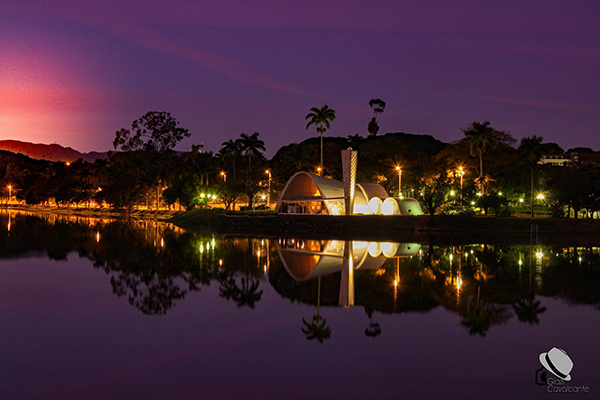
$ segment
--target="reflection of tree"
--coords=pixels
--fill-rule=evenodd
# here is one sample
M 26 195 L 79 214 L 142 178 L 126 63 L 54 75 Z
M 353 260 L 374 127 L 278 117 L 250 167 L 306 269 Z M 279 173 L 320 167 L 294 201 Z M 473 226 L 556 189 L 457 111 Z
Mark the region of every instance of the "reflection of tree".
M 540 307 L 542 301 L 536 300 L 533 296 L 525 300 L 523 298 L 513 305 L 513 308 L 519 321 L 533 325 L 535 324 L 539 324 L 539 320 L 538 315 L 543 313 L 546 311 L 546 307 Z
M 369 327 L 365 329 L 365 335 L 368 337 L 375 337 L 381 334 L 381 329 L 379 323 L 373 320 L 373 311 L 374 310 L 369 307 L 365 307 L 365 312 L 366 312 L 369 319 Z
M 242 307 L 247 306 L 253 310 L 255 307 L 255 303 L 261 300 L 263 291 L 257 291 L 259 287 L 259 283 L 258 279 L 252 279 L 248 276 L 242 277 L 240 286 L 238 286 L 237 282 L 233 275 L 229 270 L 221 275 L 219 279 L 220 283 L 219 291 L 219 295 L 227 300 L 231 300 L 235 301 L 238 307 Z
M 490 327 L 491 314 L 492 314 L 490 310 L 486 310 L 477 300 L 477 302 L 469 301 L 467 307 L 466 314 L 461 322 L 461 324 L 469 329 L 469 335 L 476 335 L 485 336 Z
M 119 275 L 112 276 L 110 281 L 113 288 L 113 292 L 120 297 L 127 295 L 129 303 L 137 308 L 145 314 L 150 315 L 163 315 L 173 306 L 175 300 L 183 299 L 188 292 L 180 289 L 171 278 L 164 278 L 155 274 L 140 276 L 121 272 Z
M 314 315 L 310 323 L 303 318 L 302 317 L 303 324 L 306 326 L 302 328 L 302 332 L 306 335 L 307 340 L 311 340 L 316 339 L 319 343 L 323 343 L 325 340 L 330 339 L 331 335 L 331 329 L 326 326 L 327 321 L 322 316 L 318 315 Z
M 231 249 L 232 253 L 231 256 L 237 260 L 241 257 L 243 261 L 243 275 L 239 281 L 239 285 L 236 279 L 236 272 L 230 267 L 226 269 L 221 267 L 217 275 L 220 284 L 219 291 L 219 295 L 227 300 L 233 300 L 240 307 L 248 306 L 249 308 L 254 309 L 257 302 L 261 300 L 263 291 L 259 290 L 260 282 L 257 276 L 253 276 L 259 269 L 254 267 L 251 272 L 250 264 L 253 262 L 252 252 L 252 248 L 247 241 L 240 241 L 238 249 Z
M 530 325 L 539 324 L 539 320 L 538 315 L 543 313 L 546 311 L 546 307 L 541 307 L 541 301 L 535 299 L 533 283 L 533 278 L 534 274 L 532 260 L 533 256 L 532 254 L 532 249 L 530 249 L 529 266 L 529 289 L 527 298 L 518 300 L 513 306 L 515 312 L 519 321 L 530 324 Z
M 323 343 L 324 340 L 330 339 L 331 335 L 331 328 L 326 326 L 327 320 L 320 315 L 320 303 L 321 281 L 321 276 L 318 279 L 317 304 L 317 314 L 313 316 L 311 321 L 309 324 L 303 317 L 302 319 L 304 326 L 301 331 L 306 335 L 307 340 L 311 340 L 316 339 L 319 343 Z

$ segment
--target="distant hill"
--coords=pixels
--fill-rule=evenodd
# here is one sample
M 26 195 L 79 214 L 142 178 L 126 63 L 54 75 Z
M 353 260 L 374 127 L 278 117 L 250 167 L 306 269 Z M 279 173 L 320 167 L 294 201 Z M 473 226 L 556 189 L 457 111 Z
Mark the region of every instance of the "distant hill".
M 0 150 L 5 150 L 13 153 L 17 153 L 29 156 L 29 158 L 53 161 L 73 162 L 80 158 L 88 162 L 93 162 L 97 159 L 103 159 L 107 158 L 107 153 L 94 152 L 82 153 L 69 147 L 64 147 L 57 144 L 44 144 L 24 142 L 16 140 L 0 140 Z

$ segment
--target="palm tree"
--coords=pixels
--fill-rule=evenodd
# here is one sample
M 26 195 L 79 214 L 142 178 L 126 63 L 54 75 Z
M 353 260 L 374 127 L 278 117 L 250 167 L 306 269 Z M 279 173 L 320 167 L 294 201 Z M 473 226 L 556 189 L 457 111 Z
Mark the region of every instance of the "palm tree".
M 495 136 L 496 132 L 494 128 L 491 127 L 489 121 L 484 121 L 484 123 L 474 122 L 462 131 L 466 137 L 467 137 L 470 143 L 470 151 L 472 156 L 478 156 L 480 165 L 479 170 L 479 182 L 481 186 L 482 195 L 484 190 L 483 165 L 482 158 L 484 153 L 488 147 L 494 148 L 496 144 Z
M 222 143 L 222 147 L 219 152 L 220 156 L 223 160 L 231 159 L 232 163 L 233 171 L 232 169 L 233 175 L 233 179 L 236 180 L 236 171 L 235 164 L 236 158 L 240 157 L 241 151 L 240 144 L 237 140 L 235 141 L 231 139 L 228 141 Z
M 248 157 L 248 166 L 247 177 L 249 176 L 251 168 L 251 162 L 252 156 L 256 157 L 261 155 L 261 150 L 266 151 L 263 141 L 258 138 L 259 134 L 257 131 L 249 135 L 245 133 L 242 133 L 240 139 L 237 140 L 242 152 Z
M 531 217 L 534 217 L 534 169 L 537 163 L 540 159 L 542 155 L 542 146 L 543 138 L 540 136 L 534 135 L 522 139 L 518 149 L 521 154 L 521 158 L 529 165 L 531 173 L 531 188 L 530 209 Z
M 368 131 L 370 136 L 375 136 L 379 130 L 379 124 L 378 126 L 377 116 L 384 111 L 386 104 L 384 100 L 378 99 L 372 99 L 369 101 L 369 105 L 373 110 L 374 116 L 368 125 Z
M 317 132 L 321 137 L 320 160 L 320 173 L 322 177 L 324 171 L 323 160 L 323 135 L 326 130 L 330 128 L 330 124 L 329 121 L 334 121 L 336 116 L 335 114 L 335 110 L 329 108 L 327 104 L 324 104 L 321 109 L 314 107 L 310 109 L 310 113 L 306 115 L 305 120 L 309 120 L 309 121 L 306 127 L 307 131 L 311 125 L 315 125 Z

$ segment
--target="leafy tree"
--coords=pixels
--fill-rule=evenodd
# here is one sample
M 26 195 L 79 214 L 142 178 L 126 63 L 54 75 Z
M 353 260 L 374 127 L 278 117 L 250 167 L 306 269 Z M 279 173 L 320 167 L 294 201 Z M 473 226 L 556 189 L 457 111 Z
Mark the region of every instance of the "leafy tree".
M 154 186 L 156 190 L 156 207 L 159 208 L 160 191 L 165 173 L 165 170 L 169 164 L 163 157 L 154 157 L 155 154 L 162 155 L 171 150 L 185 137 L 189 137 L 191 133 L 186 129 L 178 126 L 179 122 L 167 112 L 150 111 L 140 118 L 132 122 L 132 126 L 131 130 L 124 128 L 116 132 L 116 136 L 113 142 L 114 148 L 126 152 L 141 152 L 149 158 L 154 158 L 147 163 L 146 184 Z
M 179 122 L 167 112 L 150 111 L 140 118 L 132 122 L 132 129 L 130 130 L 123 128 L 116 132 L 116 136 L 113 142 L 114 148 L 123 151 L 136 151 L 141 150 L 162 153 L 173 148 L 179 142 L 185 137 L 189 137 L 191 133 L 186 129 L 178 126 Z
M 314 107 L 310 109 L 310 113 L 306 115 L 305 120 L 309 120 L 306 127 L 307 131 L 311 125 L 315 125 L 317 131 L 320 135 L 321 139 L 321 155 L 320 159 L 321 177 L 324 173 L 323 156 L 323 135 L 326 130 L 330 128 L 330 121 L 334 121 L 336 116 L 335 110 L 329 108 L 327 103 L 320 108 L 321 109 Z

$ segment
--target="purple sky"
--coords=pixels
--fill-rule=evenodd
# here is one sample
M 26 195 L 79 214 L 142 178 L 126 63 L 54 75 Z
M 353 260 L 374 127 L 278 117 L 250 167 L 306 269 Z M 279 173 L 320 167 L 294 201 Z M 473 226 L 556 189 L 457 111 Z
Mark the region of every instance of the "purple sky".
M 565 147 L 585 146 L 600 149 L 595 139 L 600 130 L 600 3 L 596 0 L 553 0 L 361 1 L 355 0 L 286 2 L 265 0 L 243 1 L 125 1 L 105 0 L 101 2 L 4 0 L 0 4 L 0 138 L 47 143 L 55 142 L 84 151 L 111 149 L 116 129 L 130 126 L 132 121 L 150 110 L 169 110 L 193 135 L 177 147 L 185 150 L 193 143 L 204 142 L 208 150 L 218 151 L 221 143 L 245 132 L 259 131 L 270 157 L 282 145 L 317 135 L 314 129 L 306 131 L 304 118 L 310 107 L 327 104 L 337 111 L 337 119 L 325 135 L 342 136 L 364 134 L 372 114 L 367 102 L 374 97 L 387 101 L 386 111 L 380 116 L 380 133 L 400 131 L 429 134 L 448 142 L 462 137 L 460 129 L 475 121 L 490 120 L 495 128 L 509 131 L 517 138 L 538 134 Z

